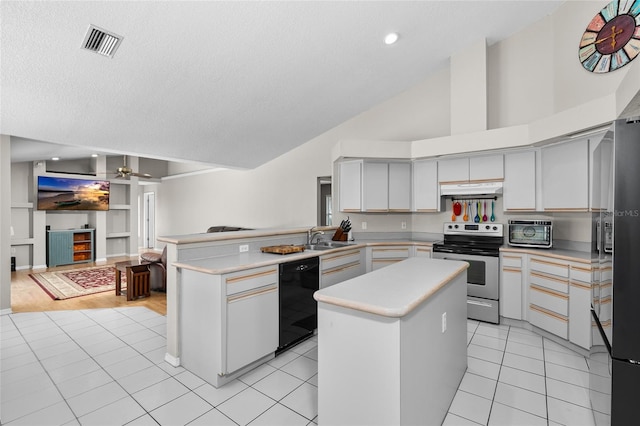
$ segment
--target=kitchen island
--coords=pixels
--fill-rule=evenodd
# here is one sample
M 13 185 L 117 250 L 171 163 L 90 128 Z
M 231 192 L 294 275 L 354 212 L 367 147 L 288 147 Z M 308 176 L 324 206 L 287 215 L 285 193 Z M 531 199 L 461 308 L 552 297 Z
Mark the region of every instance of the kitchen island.
M 318 303 L 318 424 L 337 425 L 386 425 L 441 424 L 467 367 L 466 332 L 466 271 L 469 266 L 466 262 L 412 258 L 318 291 L 314 296 Z

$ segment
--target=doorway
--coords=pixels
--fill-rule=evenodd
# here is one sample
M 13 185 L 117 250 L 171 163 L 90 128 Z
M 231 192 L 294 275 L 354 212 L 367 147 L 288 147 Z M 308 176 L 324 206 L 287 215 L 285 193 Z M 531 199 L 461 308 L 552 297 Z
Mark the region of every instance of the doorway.
M 317 224 L 320 226 L 328 226 L 332 225 L 332 185 L 331 176 L 317 177 L 317 192 L 318 196 L 317 205 Z
M 143 239 L 145 248 L 154 248 L 155 244 L 155 192 L 149 192 L 144 194 L 143 209 Z

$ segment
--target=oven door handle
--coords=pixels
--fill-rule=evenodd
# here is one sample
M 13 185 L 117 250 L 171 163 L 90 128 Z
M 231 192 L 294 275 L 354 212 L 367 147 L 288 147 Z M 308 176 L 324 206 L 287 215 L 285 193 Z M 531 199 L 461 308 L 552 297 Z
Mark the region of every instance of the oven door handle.
M 485 307 L 491 307 L 492 305 L 491 303 L 475 301 L 476 300 L 467 300 L 467 304 L 470 304 Z

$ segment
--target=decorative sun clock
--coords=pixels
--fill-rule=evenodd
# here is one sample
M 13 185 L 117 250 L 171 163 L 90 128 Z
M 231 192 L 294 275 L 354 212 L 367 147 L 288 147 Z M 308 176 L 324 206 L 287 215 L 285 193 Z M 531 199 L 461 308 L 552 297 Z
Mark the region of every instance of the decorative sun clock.
M 630 63 L 640 52 L 640 0 L 614 0 L 602 9 L 590 22 L 581 39 L 579 47 L 579 59 L 585 69 L 595 73 L 605 73 L 616 70 Z

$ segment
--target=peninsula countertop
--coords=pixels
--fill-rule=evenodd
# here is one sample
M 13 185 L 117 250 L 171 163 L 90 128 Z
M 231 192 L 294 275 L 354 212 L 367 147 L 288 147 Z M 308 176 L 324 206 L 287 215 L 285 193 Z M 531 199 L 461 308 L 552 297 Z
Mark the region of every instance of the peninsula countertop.
M 240 271 L 248 269 L 280 264 L 281 263 L 319 256 L 342 251 L 365 248 L 369 246 L 380 246 L 401 245 L 424 246 L 431 247 L 433 243 L 430 241 L 396 241 L 398 240 L 388 241 L 382 240 L 380 241 L 373 241 L 353 242 L 346 246 L 325 250 L 306 250 L 302 252 L 283 255 L 269 253 L 255 252 L 250 252 L 228 255 L 174 262 L 173 265 L 179 268 L 194 270 L 200 272 L 215 275 Z
M 406 315 L 446 285 L 470 266 L 467 262 L 424 258 L 410 258 L 402 261 L 315 292 L 314 297 L 318 302 L 325 303 L 392 318 L 398 318 Z

